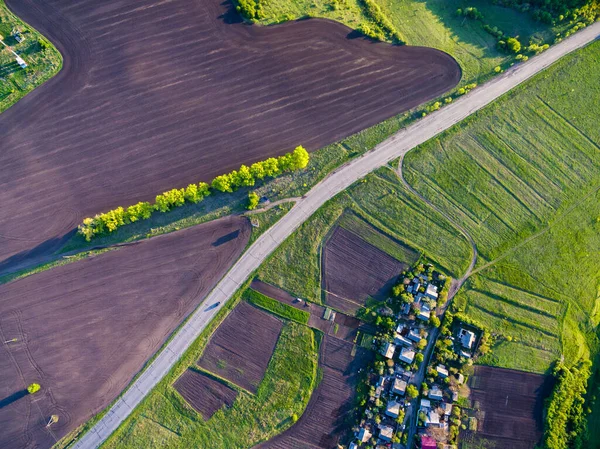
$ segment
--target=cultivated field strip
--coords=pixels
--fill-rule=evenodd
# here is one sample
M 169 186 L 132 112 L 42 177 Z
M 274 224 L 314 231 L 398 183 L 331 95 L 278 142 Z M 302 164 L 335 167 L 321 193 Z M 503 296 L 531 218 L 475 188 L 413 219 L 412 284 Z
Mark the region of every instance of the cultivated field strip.
M 371 297 L 382 300 L 386 297 L 400 272 L 408 267 L 407 263 L 399 261 L 362 239 L 357 235 L 341 227 L 337 226 L 325 244 L 323 250 L 323 288 L 326 293 L 326 304 L 335 306 L 341 310 L 352 315 Z
M 0 335 L 3 342 L 14 339 L 14 343 L 0 344 L 0 391 L 3 398 L 24 389 L 29 383 L 38 382 L 43 388 L 36 396 L 25 397 L 0 409 L 0 446 L 4 449 L 19 449 L 30 444 L 36 447 L 48 447 L 100 411 L 113 401 L 184 318 L 196 308 L 245 248 L 250 234 L 250 226 L 246 218 L 232 217 L 215 221 L 125 247 L 0 286 Z M 60 421 L 52 426 L 52 435 L 45 430 L 48 415 L 59 414 Z M 212 244 L 224 236 L 238 231 L 238 237 L 217 246 Z
M 256 449 L 302 449 L 309 448 L 328 449 L 336 445 L 340 437 L 345 430 L 345 419 L 352 409 L 353 405 L 352 399 L 355 392 L 358 368 L 364 365 L 373 353 L 362 348 L 358 348 L 355 358 L 352 354 L 353 344 L 336 338 L 325 335 L 321 344 L 319 363 L 322 369 L 323 377 L 319 385 L 312 395 L 307 408 L 296 424 L 283 433 L 268 441 L 257 446 Z
M 474 435 L 475 439 L 482 437 L 496 443 L 500 447 L 509 447 L 519 449 L 529 449 L 537 444 L 541 439 L 543 427 L 543 402 L 551 387 L 544 376 L 497 368 L 483 367 L 475 367 L 475 374 L 469 379 L 469 386 L 471 390 L 471 401 L 478 404 L 479 431 Z
M 470 246 L 466 239 L 440 215 L 403 188 L 399 180 L 391 170 L 381 169 L 376 174 L 367 177 L 368 182 L 359 184 L 349 189 L 349 194 L 362 213 L 373 218 L 374 223 L 383 229 L 393 231 L 395 235 L 400 235 L 409 242 L 412 247 L 421 251 L 426 251 L 437 255 L 438 264 L 447 272 L 457 276 L 463 271 L 470 257 Z
M 349 39 L 350 29 L 340 24 L 321 20 L 300 21 L 272 27 L 249 26 L 240 22 L 230 1 L 215 0 L 131 0 L 107 3 L 94 0 L 39 2 L 35 0 L 7 0 L 8 6 L 52 40 L 65 56 L 65 67 L 57 77 L 0 116 L 3 139 L 0 145 L 0 202 L 5 212 L 0 217 L 0 262 L 19 253 L 22 258 L 34 247 L 41 253 L 57 246 L 57 239 L 73 229 L 86 216 L 149 198 L 168 189 L 210 179 L 239 166 L 280 154 L 300 144 L 313 151 L 444 93 L 458 83 L 461 74 L 459 66 L 449 55 L 433 49 L 377 44 L 361 38 Z
M 448 132 L 443 141 L 438 138 L 405 157 L 404 172 L 411 185 L 448 213 L 461 215 L 463 224 L 476 241 L 478 250 L 484 259 L 491 260 L 548 220 L 552 216 L 600 182 L 600 139 L 595 141 L 576 127 L 578 117 L 588 115 L 581 111 L 569 120 L 548 105 L 548 98 L 555 102 L 560 93 L 541 93 L 534 85 L 529 91 L 516 93 L 500 104 L 493 106 L 469 123 L 467 131 Z M 594 72 L 589 74 L 600 84 L 600 75 Z M 584 95 L 580 86 L 578 97 Z
M 195 370 L 187 369 L 173 385 L 173 386 L 182 397 L 206 420 L 211 418 L 213 414 L 225 406 L 228 407 L 232 406 L 237 396 L 238 392 L 223 383 Z
M 276 345 L 284 323 L 270 314 L 250 305 L 246 302 L 241 302 L 214 333 L 209 344 L 197 364 L 204 369 L 230 381 L 252 393 L 256 393 L 258 387 L 263 378 Z

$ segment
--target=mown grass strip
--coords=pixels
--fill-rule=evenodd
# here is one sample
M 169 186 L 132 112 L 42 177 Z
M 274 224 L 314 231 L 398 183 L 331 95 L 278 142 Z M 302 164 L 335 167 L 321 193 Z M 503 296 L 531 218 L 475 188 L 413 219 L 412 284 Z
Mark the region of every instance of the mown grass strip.
M 282 303 L 250 288 L 243 293 L 243 298 L 250 303 L 284 318 L 306 325 L 309 321 L 310 315 L 309 313 L 295 308 Z

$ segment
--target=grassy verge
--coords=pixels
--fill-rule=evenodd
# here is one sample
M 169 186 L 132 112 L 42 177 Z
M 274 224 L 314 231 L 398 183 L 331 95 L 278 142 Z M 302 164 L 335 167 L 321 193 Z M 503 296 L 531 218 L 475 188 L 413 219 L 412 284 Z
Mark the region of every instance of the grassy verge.
M 306 325 L 309 321 L 310 315 L 307 311 L 300 310 L 280 302 L 252 289 L 248 289 L 243 293 L 243 298 L 250 303 L 284 318 Z
M 0 113 L 7 109 L 31 91 L 58 73 L 62 66 L 62 57 L 56 48 L 50 43 L 37 31 L 23 22 L 8 10 L 4 0 L 0 0 L 0 38 L 27 63 L 28 67 L 23 70 L 17 63 L 14 54 L 4 46 L 0 44 Z M 12 30 L 19 32 L 23 38 L 22 42 L 18 42 Z
M 285 325 L 264 378 L 255 396 L 241 390 L 232 408 L 219 411 L 209 420 L 205 422 L 181 397 L 172 387 L 173 382 L 200 357 L 213 332 L 236 304 L 237 300 L 231 301 L 195 342 L 190 349 L 171 371 L 102 447 L 106 448 L 149 447 L 187 447 L 242 448 L 250 447 L 274 434 L 279 433 L 292 424 L 292 416 L 302 413 L 316 384 L 317 362 L 317 348 L 314 332 L 305 326 L 292 322 Z

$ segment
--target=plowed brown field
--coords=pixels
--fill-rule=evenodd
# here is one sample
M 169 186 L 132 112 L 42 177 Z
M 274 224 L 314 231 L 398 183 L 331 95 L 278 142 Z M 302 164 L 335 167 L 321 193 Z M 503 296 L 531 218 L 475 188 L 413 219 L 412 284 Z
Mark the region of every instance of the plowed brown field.
M 329 449 L 335 447 L 342 435 L 351 428 L 351 415 L 359 368 L 365 366 L 373 354 L 362 348 L 357 348 L 356 357 L 351 356 L 353 345 L 326 334 L 321 344 L 320 355 L 320 365 L 323 372 L 323 379 L 313 394 L 305 411 L 296 424 L 280 435 L 256 447 L 256 449 L 295 449 L 316 448 Z
M 192 407 L 201 414 L 204 420 L 211 419 L 212 415 L 224 406 L 231 407 L 237 396 L 237 391 L 218 381 L 206 375 L 190 369 L 187 369 L 177 380 L 173 386 Z
M 250 228 L 247 219 L 232 217 L 208 223 L 127 246 L 95 257 L 59 267 L 4 285 L 0 286 L 0 413 L 0 449 L 49 448 L 56 440 L 83 423 L 114 400 L 166 338 L 201 301 L 239 256 L 249 240 Z M 34 395 L 19 398 L 7 404 L 1 401 L 23 390 L 31 382 L 39 382 L 43 389 Z M 59 414 L 59 422 L 51 427 L 51 432 L 44 429 L 50 414 Z M 224 235 L 236 238 L 223 239 Z
M 363 39 L 341 24 L 321 20 L 305 20 L 268 28 L 241 24 L 227 0 L 6 0 L 9 7 L 53 41 L 64 56 L 64 67 L 60 74 L 0 115 L 0 267 L 37 254 L 44 254 L 60 245 L 60 240 L 85 217 L 114 207 L 152 198 L 163 190 L 203 180 L 245 164 L 288 151 L 300 143 L 312 151 L 442 94 L 457 84 L 461 75 L 460 67 L 449 55 L 433 49 L 414 47 L 396 47 Z
M 407 264 L 397 260 L 362 239 L 357 235 L 341 227 L 336 227 L 325 245 L 323 252 L 323 287 L 326 293 L 326 304 L 346 313 L 354 314 L 366 301 L 369 296 L 383 300 L 400 272 L 407 268 Z
M 229 315 L 214 333 L 206 349 L 198 363 L 204 369 L 230 381 L 251 392 L 255 393 L 264 376 L 284 323 L 268 313 L 258 309 L 243 301 Z
M 472 403 L 478 402 L 479 429 L 477 433 L 465 432 L 465 439 L 475 442 L 482 438 L 499 448 L 532 449 L 540 442 L 543 430 L 543 404 L 552 387 L 548 377 L 541 375 L 494 367 L 476 366 L 474 375 L 468 380 L 471 391 L 470 399 Z

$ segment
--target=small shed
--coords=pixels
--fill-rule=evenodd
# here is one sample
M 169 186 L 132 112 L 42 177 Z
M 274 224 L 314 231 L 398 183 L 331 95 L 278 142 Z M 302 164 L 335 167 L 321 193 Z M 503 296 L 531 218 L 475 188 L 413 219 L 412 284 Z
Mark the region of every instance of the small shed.
M 19 56 L 16 56 L 16 61 L 19 66 L 24 69 L 25 68 L 27 67 L 27 63 Z

